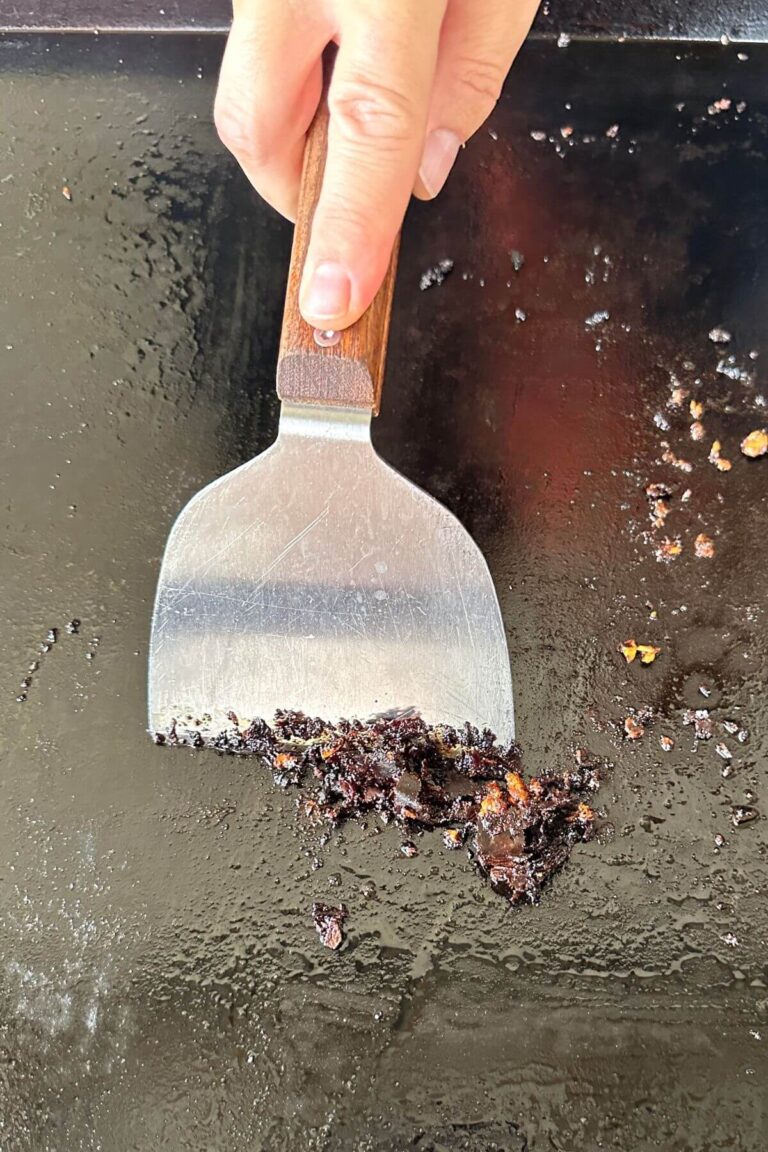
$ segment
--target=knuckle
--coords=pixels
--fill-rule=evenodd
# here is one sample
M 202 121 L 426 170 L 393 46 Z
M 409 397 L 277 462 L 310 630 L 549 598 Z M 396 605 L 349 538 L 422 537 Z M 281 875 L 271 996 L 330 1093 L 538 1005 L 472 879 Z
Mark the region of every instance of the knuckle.
M 260 127 L 256 118 L 228 97 L 217 97 L 214 106 L 214 123 L 220 139 L 226 148 L 230 151 L 241 161 L 254 168 L 260 168 L 266 166 L 272 158 L 273 148 L 271 139 Z
M 479 109 L 486 115 L 491 112 L 500 97 L 507 70 L 501 65 L 490 60 L 466 55 L 458 61 L 456 80 L 460 97 Z
M 414 102 L 408 95 L 394 88 L 360 77 L 351 77 L 342 81 L 331 90 L 329 102 L 332 119 L 348 139 L 355 141 L 373 139 L 379 144 L 400 144 L 411 139 L 418 130 L 418 118 Z

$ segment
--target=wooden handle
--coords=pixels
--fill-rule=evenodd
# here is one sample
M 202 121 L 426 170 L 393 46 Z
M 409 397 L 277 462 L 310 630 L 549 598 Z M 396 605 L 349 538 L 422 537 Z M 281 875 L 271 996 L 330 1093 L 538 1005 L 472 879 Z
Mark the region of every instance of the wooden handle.
M 329 113 L 325 93 L 307 137 L 297 219 L 293 241 L 277 373 L 277 390 L 281 400 L 296 403 L 371 409 L 375 416 L 379 411 L 386 355 L 387 340 L 396 272 L 399 237 L 395 244 L 385 278 L 371 306 L 355 324 L 337 334 L 339 340 L 331 346 L 320 346 L 315 339 L 315 329 L 301 317 L 298 301 L 299 287 L 308 248 L 312 220 L 321 190 L 327 146 Z

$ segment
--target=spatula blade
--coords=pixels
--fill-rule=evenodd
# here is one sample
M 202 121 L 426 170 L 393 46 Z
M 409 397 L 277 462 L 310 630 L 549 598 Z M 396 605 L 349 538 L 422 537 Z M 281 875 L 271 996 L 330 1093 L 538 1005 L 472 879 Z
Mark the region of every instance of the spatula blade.
M 241 726 L 258 717 L 270 721 L 277 709 L 296 709 L 331 721 L 413 711 L 430 723 L 487 727 L 505 742 L 514 736 L 512 688 L 506 639 L 495 589 L 483 555 L 454 515 L 379 459 L 370 442 L 370 414 L 348 410 L 284 406 L 278 439 L 269 451 L 207 487 L 186 506 L 173 528 L 163 560 L 154 613 L 150 653 L 150 729 L 167 733 L 174 721 L 178 737 L 194 739 L 231 727 L 233 714 Z

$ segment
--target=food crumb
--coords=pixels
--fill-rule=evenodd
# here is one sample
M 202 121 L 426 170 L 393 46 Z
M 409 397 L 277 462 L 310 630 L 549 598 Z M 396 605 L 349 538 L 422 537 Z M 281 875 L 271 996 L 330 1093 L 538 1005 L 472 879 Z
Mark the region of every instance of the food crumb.
M 610 125 L 605 134 L 609 138 L 614 139 L 617 137 L 620 130 L 620 127 L 618 123 Z
M 444 258 L 439 261 L 433 266 L 425 271 L 420 278 L 419 284 L 421 291 L 425 291 L 432 287 L 441 285 L 452 271 L 454 267 L 454 261 L 448 258 Z
M 690 414 L 692 419 L 698 421 L 702 419 L 704 412 L 704 403 L 698 400 L 691 400 L 689 407 Z
M 688 473 L 692 472 L 693 465 L 688 461 L 677 456 L 671 449 L 668 443 L 662 443 L 664 450 L 661 457 L 662 461 L 676 468 L 681 471 Z
M 694 421 L 690 426 L 690 435 L 693 440 L 698 442 L 704 439 L 705 433 L 705 427 L 701 421 Z
M 725 846 L 726 842 L 725 838 L 721 833 L 717 833 L 714 838 L 715 848 L 719 849 Z
M 656 549 L 656 555 L 657 561 L 667 563 L 671 561 L 682 553 L 682 544 L 679 538 L 671 539 L 667 537 L 660 543 Z
M 705 709 L 698 709 L 694 710 L 688 709 L 683 714 L 683 724 L 686 726 L 693 726 L 696 739 L 702 741 L 707 741 L 713 738 L 714 731 L 714 724 L 710 717 L 709 711 Z
M 746 456 L 752 458 L 757 458 L 765 455 L 768 451 L 768 431 L 765 429 L 758 429 L 749 433 L 742 441 L 740 447 L 742 453 Z
M 732 465 L 731 461 L 721 456 L 722 446 L 720 440 L 715 440 L 712 445 L 708 458 L 709 462 L 715 465 L 722 472 L 731 471 Z
M 733 758 L 730 750 L 724 742 L 719 742 L 715 747 L 716 753 L 724 760 L 729 761 Z
M 446 829 L 443 833 L 443 842 L 448 849 L 453 850 L 460 848 L 462 846 L 464 838 L 462 829 Z
M 641 739 L 645 732 L 645 727 L 638 719 L 632 716 L 627 716 L 624 721 L 624 730 L 626 737 L 630 740 L 635 741 Z
M 660 744 L 663 751 L 669 752 L 676 746 L 673 738 L 667 735 L 660 735 Z
M 731 110 L 732 100 L 726 96 L 715 101 L 707 107 L 709 115 L 715 115 L 723 111 Z
M 343 925 L 348 915 L 348 911 L 345 905 L 335 906 L 316 901 L 312 906 L 312 916 L 316 930 L 323 945 L 331 950 L 337 950 L 343 942 Z
M 715 555 L 715 543 L 713 539 L 704 533 L 700 533 L 696 538 L 694 544 L 696 558 L 713 558 Z
M 709 339 L 714 343 L 729 343 L 732 337 L 730 332 L 722 327 L 717 326 L 709 331 Z
M 402 855 L 408 858 L 412 858 L 418 855 L 418 849 L 413 841 L 405 841 L 400 846 L 400 851 Z
M 641 663 L 647 665 L 653 663 L 658 655 L 661 653 L 661 648 L 645 644 L 637 644 L 635 640 L 631 639 L 622 644 L 619 649 L 628 663 L 632 663 L 639 654 Z
M 530 137 L 537 142 L 542 142 L 546 141 L 547 137 L 546 131 L 538 130 L 532 130 L 530 133 Z
M 64 185 L 61 190 L 63 196 L 68 202 L 72 202 L 72 194 L 68 185 Z

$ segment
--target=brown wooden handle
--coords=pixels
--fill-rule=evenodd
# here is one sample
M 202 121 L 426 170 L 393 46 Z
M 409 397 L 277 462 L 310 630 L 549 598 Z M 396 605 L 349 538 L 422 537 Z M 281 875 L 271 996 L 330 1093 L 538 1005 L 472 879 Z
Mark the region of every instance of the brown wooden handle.
M 298 211 L 291 257 L 277 373 L 277 391 L 282 400 L 295 403 L 371 409 L 374 415 L 379 413 L 392 300 L 395 283 L 399 237 L 395 244 L 385 278 L 371 306 L 356 323 L 338 334 L 338 342 L 326 347 L 318 345 L 313 328 L 301 317 L 298 301 L 299 287 L 308 248 L 312 219 L 320 194 L 326 158 L 329 115 L 325 93 L 307 136 Z

